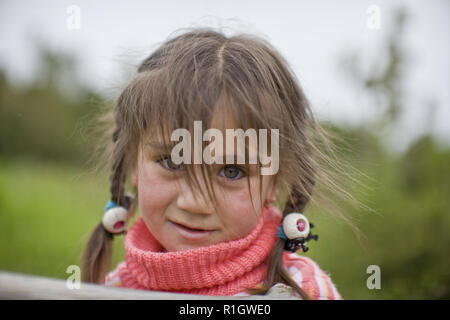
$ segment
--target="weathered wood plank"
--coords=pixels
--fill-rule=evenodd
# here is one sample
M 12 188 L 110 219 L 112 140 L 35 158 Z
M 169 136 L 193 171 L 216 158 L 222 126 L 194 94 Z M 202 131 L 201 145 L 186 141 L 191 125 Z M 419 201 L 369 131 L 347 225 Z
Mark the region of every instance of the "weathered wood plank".
M 285 291 L 281 294 L 275 292 L 267 296 L 212 297 L 212 296 L 181 294 L 162 292 L 137 290 L 107 287 L 99 285 L 85 283 L 81 283 L 79 289 L 69 289 L 65 280 L 48 278 L 39 276 L 29 275 L 0 271 L 0 299 L 55 299 L 59 300 L 74 299 L 127 300 L 208 300 L 216 299 L 237 300 L 254 300 L 277 299 L 292 299 L 294 297 Z

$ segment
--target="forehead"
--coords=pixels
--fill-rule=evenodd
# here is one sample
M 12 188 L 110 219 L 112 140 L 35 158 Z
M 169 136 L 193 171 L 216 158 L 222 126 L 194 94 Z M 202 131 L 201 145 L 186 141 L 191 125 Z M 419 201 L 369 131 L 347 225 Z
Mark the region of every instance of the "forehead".
M 235 114 L 231 108 L 217 107 L 213 113 L 208 125 L 209 128 L 214 128 L 225 132 L 226 129 L 234 129 L 241 128 L 240 121 L 238 121 L 238 115 Z
M 169 121 L 174 119 L 161 119 L 161 121 L 151 121 L 152 124 L 144 136 L 144 140 L 150 140 L 168 144 L 170 145 L 170 138 L 173 131 L 180 128 L 186 129 L 190 132 L 192 137 L 194 136 L 194 122 L 201 121 L 201 125 L 203 132 L 209 129 L 219 129 L 224 135 L 224 139 L 226 129 L 241 129 L 245 130 L 254 126 L 248 115 L 244 116 L 245 112 L 245 106 L 238 105 L 229 99 L 221 98 L 217 100 L 214 106 L 204 112 L 200 117 L 197 111 L 197 116 L 187 114 L 179 115 L 175 121 Z

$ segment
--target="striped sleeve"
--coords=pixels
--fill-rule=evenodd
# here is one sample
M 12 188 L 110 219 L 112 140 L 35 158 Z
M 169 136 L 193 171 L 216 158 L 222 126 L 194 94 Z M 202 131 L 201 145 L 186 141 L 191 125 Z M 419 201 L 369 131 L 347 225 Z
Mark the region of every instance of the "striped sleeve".
M 116 269 L 110 272 L 105 278 L 103 285 L 111 287 L 122 287 L 122 283 L 119 274 L 119 268 L 121 264 L 119 264 Z
M 283 258 L 284 266 L 293 279 L 313 300 L 342 300 L 342 298 L 331 280 L 330 276 L 326 273 L 311 259 L 307 257 L 298 255 L 295 253 L 283 252 Z

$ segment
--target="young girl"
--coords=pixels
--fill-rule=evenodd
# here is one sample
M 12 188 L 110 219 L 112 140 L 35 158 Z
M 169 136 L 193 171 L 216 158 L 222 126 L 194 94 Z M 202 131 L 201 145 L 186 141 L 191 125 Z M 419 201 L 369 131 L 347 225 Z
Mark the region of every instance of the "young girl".
M 195 29 L 173 38 L 163 44 L 140 65 L 134 78 L 119 97 L 115 111 L 115 127 L 113 133 L 111 196 L 103 221 L 94 230 L 84 252 L 82 273 L 84 281 L 138 289 L 212 295 L 264 294 L 276 284 L 281 283 L 291 287 L 298 297 L 305 299 L 342 299 L 329 277 L 312 259 L 294 252 L 307 250 L 306 241 L 313 238 L 307 218 L 301 214 L 312 197 L 313 187 L 319 181 L 331 186 L 330 179 L 319 163 L 334 163 L 319 147 L 328 145 L 327 135 L 315 120 L 305 97 L 287 63 L 270 44 L 256 37 L 243 35 L 229 37 L 209 29 Z M 268 165 L 261 156 L 255 164 L 248 161 L 233 163 L 176 163 L 171 156 L 174 145 L 172 133 L 181 127 L 195 136 L 194 121 L 201 121 L 202 129 L 213 128 L 226 135 L 226 129 L 278 130 L 278 135 L 267 138 L 270 156 L 278 156 L 279 170 L 263 176 L 260 169 Z M 141 213 L 125 236 L 125 261 L 108 275 L 113 235 L 122 231 L 137 205 Z M 230 141 L 224 141 L 214 149 L 214 157 L 237 159 L 239 150 L 222 148 Z M 125 183 L 130 181 L 138 195 L 135 200 L 125 192 Z M 282 214 L 274 205 L 277 198 L 286 200 Z M 245 159 L 249 158 L 251 148 L 245 142 Z M 203 138 L 202 147 L 210 140 Z

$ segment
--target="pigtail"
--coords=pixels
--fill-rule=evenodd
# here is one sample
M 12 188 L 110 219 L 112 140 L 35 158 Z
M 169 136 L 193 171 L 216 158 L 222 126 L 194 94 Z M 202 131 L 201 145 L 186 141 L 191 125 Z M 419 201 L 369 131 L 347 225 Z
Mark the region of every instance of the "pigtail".
M 115 144 L 113 153 L 113 157 L 112 172 L 110 178 L 111 184 L 110 188 L 111 198 L 117 205 L 122 206 L 127 205 L 125 204 L 124 187 L 124 183 L 126 176 L 126 169 L 124 152 L 118 142 L 119 135 L 120 131 L 117 128 L 113 134 L 113 140 Z
M 292 212 L 303 212 L 305 207 L 309 200 L 311 196 L 311 191 L 314 185 L 315 184 L 311 181 L 307 181 L 309 182 L 304 185 L 309 186 L 306 190 L 307 194 L 309 195 L 304 195 L 296 188 L 294 188 L 291 192 L 290 196 L 285 207 L 283 211 L 283 216 L 284 216 Z
M 127 116 L 134 113 L 127 108 L 134 103 L 129 101 L 136 95 L 129 92 L 136 88 L 130 84 L 119 96 L 115 110 L 115 129 L 112 133 L 112 151 L 110 155 L 111 163 L 110 188 L 111 200 L 118 206 L 124 207 L 129 209 L 133 200 L 125 195 L 125 183 L 129 162 L 135 155 L 132 147 L 137 145 L 136 133 L 135 131 L 137 127 L 141 128 L 143 124 L 137 124 L 134 119 L 130 120 Z M 105 229 L 101 221 L 92 232 L 84 250 L 82 260 L 82 281 L 94 283 L 103 283 L 106 275 L 109 271 L 112 254 L 112 243 L 114 235 Z M 147 71 L 158 65 L 163 53 L 159 49 L 155 54 L 148 59 L 139 67 L 138 72 Z M 129 124 L 133 122 L 133 127 Z
M 101 222 L 96 227 L 91 234 L 84 251 L 82 261 L 82 282 L 101 283 L 109 269 L 112 252 L 112 245 L 113 235 L 105 230 Z
M 268 260 L 266 277 L 265 282 L 265 286 L 263 292 L 259 292 L 259 294 L 263 294 L 267 292 L 271 287 L 277 283 L 283 283 L 293 288 L 293 290 L 299 294 L 304 300 L 308 300 L 312 299 L 306 293 L 290 276 L 286 270 L 284 266 L 283 262 L 284 240 L 278 238 L 272 250 Z
M 95 228 L 91 234 L 84 251 L 82 259 L 82 282 L 103 283 L 104 279 L 110 268 L 112 252 L 112 245 L 113 235 L 104 228 L 101 221 Z M 114 149 L 113 154 L 112 173 L 110 177 L 111 183 L 110 191 L 111 193 L 111 200 L 120 205 L 130 205 L 125 203 L 126 199 L 124 195 L 125 167 L 125 160 L 124 153 L 118 142 L 120 132 L 118 127 L 113 134 Z
M 259 289 L 251 289 L 248 291 L 252 294 L 260 294 L 258 295 L 266 294 L 271 287 L 277 283 L 283 283 L 289 286 L 305 300 L 311 300 L 311 298 L 291 277 L 284 267 L 283 259 L 283 255 L 285 240 L 278 238 L 268 258 L 266 276 L 263 288 Z M 294 188 L 291 193 L 284 210 L 283 211 L 283 217 L 292 212 L 302 212 L 309 200 L 309 196 L 305 196 L 296 189 L 298 188 Z M 313 185 L 310 185 L 311 190 Z

